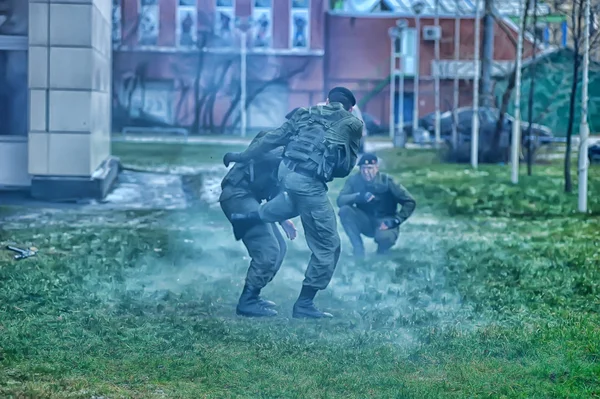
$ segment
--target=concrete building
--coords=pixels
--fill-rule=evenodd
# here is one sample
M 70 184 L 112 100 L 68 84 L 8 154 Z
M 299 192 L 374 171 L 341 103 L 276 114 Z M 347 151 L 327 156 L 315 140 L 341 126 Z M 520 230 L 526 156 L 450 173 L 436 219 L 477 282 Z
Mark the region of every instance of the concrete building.
M 87 197 L 102 198 L 116 177 L 118 164 L 110 155 L 111 85 L 111 16 L 112 0 L 3 0 L 0 14 L 0 187 L 28 189 L 34 198 L 48 200 L 68 200 Z

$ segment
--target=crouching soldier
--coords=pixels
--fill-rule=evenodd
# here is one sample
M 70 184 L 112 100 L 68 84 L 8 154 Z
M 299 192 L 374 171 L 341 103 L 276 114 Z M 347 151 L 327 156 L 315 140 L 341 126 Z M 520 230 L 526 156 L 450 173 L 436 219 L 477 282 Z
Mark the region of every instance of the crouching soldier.
M 253 317 L 276 316 L 277 312 L 273 309 L 275 303 L 260 298 L 260 292 L 274 277 L 282 264 L 287 248 L 286 244 L 276 224 L 257 221 L 232 220 L 231 215 L 237 213 L 256 212 L 263 200 L 268 200 L 279 194 L 278 187 L 277 171 L 282 158 L 283 149 L 279 148 L 265 154 L 246 164 L 236 163 L 221 182 L 222 192 L 219 199 L 221 208 L 232 225 L 236 241 L 241 239 L 248 251 L 251 260 L 247 274 L 245 284 L 236 309 L 238 315 Z M 296 237 L 296 229 L 290 219 L 280 223 L 288 238 L 292 240 Z M 267 132 L 261 132 L 254 140 L 262 136 Z
M 360 172 L 348 178 L 337 199 L 337 203 L 340 208 L 339 215 L 341 223 L 353 247 L 354 256 L 360 258 L 364 257 L 365 251 L 361 235 L 373 238 L 378 245 L 377 253 L 382 254 L 388 251 L 395 243 L 399 234 L 399 226 L 410 217 L 416 206 L 415 200 L 403 186 L 394 182 L 390 176 L 379 172 L 377 155 L 367 153 L 362 156 L 358 163 Z M 401 211 L 397 212 L 397 205 L 401 204 Z

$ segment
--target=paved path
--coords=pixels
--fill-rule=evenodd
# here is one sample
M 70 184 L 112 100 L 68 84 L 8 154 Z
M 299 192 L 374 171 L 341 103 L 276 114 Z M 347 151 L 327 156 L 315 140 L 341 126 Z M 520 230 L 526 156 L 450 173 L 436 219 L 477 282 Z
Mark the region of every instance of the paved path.
M 210 137 L 194 136 L 186 138 L 174 136 L 148 136 L 140 135 L 130 136 L 113 136 L 112 141 L 115 142 L 129 142 L 152 143 L 177 143 L 200 144 L 225 145 L 248 145 L 252 139 L 249 138 L 229 137 L 230 136 L 218 137 Z M 364 148 L 368 151 L 375 151 L 388 148 L 392 148 L 393 144 L 389 141 L 374 140 L 374 141 L 367 140 Z M 414 149 L 422 149 L 422 147 L 411 143 L 407 144 L 407 148 Z

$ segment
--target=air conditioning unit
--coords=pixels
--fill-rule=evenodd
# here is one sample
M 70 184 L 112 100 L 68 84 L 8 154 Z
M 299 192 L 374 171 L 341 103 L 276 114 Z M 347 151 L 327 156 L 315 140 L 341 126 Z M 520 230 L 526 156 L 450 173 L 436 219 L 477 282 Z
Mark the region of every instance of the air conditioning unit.
M 424 26 L 423 31 L 423 40 L 439 40 L 441 37 L 441 27 L 439 26 Z

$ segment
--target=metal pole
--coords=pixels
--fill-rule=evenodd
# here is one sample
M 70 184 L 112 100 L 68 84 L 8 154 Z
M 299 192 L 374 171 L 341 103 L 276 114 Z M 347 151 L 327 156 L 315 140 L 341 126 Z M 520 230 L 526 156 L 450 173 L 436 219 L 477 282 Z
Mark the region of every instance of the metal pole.
M 241 110 L 241 137 L 246 137 L 247 119 L 246 105 L 247 77 L 247 33 L 244 29 L 241 36 L 242 39 L 241 44 L 241 94 L 240 98 Z
M 435 147 L 438 148 L 441 141 L 441 132 L 440 109 L 440 75 L 439 71 L 440 53 L 440 38 L 437 38 L 435 42 L 434 54 L 435 60 L 436 69 L 434 79 L 435 101 Z M 435 12 L 434 25 L 439 28 L 439 0 L 435 0 Z
M 582 91 L 582 105 L 580 129 L 580 138 L 578 158 L 578 210 L 583 213 L 587 212 L 588 171 L 588 147 L 589 127 L 587 119 L 588 115 L 588 100 L 589 68 L 590 27 L 590 0 L 585 0 L 585 7 L 584 55 L 583 68 Z
M 399 59 L 399 78 L 400 82 L 399 93 L 399 116 L 398 127 L 401 140 L 401 147 L 405 149 L 407 139 L 405 130 L 404 129 L 404 87 L 405 67 L 404 56 L 405 52 L 404 41 L 407 24 L 406 20 L 399 20 L 396 24 L 398 28 L 397 33 L 398 48 L 399 53 L 398 61 Z
M 460 60 L 460 23 L 461 19 L 458 15 L 455 19 L 454 34 L 454 54 L 455 66 L 454 71 L 453 104 L 453 113 L 452 136 L 452 141 L 453 151 L 457 151 L 458 143 L 458 129 L 457 131 L 458 117 L 457 110 L 459 106 L 459 89 L 458 68 L 458 64 Z
M 396 87 L 395 89 L 396 77 L 395 73 L 396 67 L 396 39 L 393 34 L 391 29 L 390 31 L 391 52 L 390 54 L 391 58 L 390 59 L 390 104 L 389 127 L 389 136 L 393 143 L 394 142 L 395 130 L 395 116 L 396 106 L 395 95 Z
M 471 166 L 476 169 L 478 166 L 479 132 L 479 84 L 481 67 L 480 69 L 480 0 L 476 0 L 475 3 L 476 10 L 475 11 L 475 27 L 474 50 L 474 67 L 473 90 L 473 99 L 472 128 L 471 151 Z
M 399 127 L 402 140 L 402 147 L 405 147 L 407 139 L 404 129 L 404 81 L 405 71 L 403 39 L 406 31 L 404 25 L 400 30 L 399 42 L 400 50 L 400 67 L 400 74 L 399 78 L 400 82 L 399 93 Z
M 416 65 L 414 79 L 414 98 L 413 121 L 413 138 L 418 128 L 419 110 L 419 91 L 420 69 L 420 16 L 421 15 L 417 14 L 416 21 L 416 56 L 415 63 Z
M 511 151 L 511 166 L 512 170 L 511 175 L 511 180 L 514 184 L 518 183 L 519 161 L 519 151 L 521 143 L 521 121 L 520 108 L 521 86 L 521 74 L 522 54 L 524 33 L 522 28 L 524 19 L 528 16 L 523 15 L 525 11 L 524 2 L 530 0 L 520 0 L 519 8 L 520 12 L 519 19 L 519 25 L 518 40 L 515 70 L 516 70 L 515 89 L 515 100 L 514 104 L 515 110 L 515 116 L 512 128 Z

